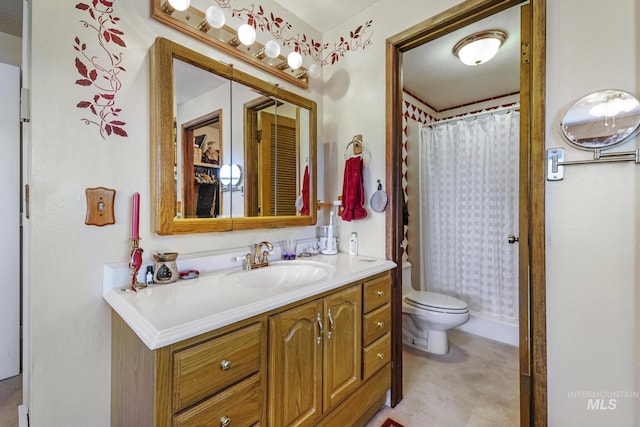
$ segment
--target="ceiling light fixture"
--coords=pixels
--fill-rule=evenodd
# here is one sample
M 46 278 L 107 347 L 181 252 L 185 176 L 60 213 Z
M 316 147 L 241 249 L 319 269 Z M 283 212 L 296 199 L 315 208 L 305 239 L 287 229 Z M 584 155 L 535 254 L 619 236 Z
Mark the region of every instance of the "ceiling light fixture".
M 464 64 L 472 66 L 479 65 L 488 61 L 494 57 L 505 40 L 507 36 L 505 32 L 498 30 L 489 30 L 473 34 L 459 41 L 453 48 L 453 52 Z

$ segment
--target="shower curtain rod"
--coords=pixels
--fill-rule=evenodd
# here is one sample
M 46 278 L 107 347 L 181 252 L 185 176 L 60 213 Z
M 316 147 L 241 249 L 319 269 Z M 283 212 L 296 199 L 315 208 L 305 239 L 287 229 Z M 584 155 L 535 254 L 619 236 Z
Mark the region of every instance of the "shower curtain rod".
M 504 107 L 503 106 L 490 110 L 483 110 L 478 112 L 472 113 L 467 113 L 462 115 L 454 116 L 449 118 L 438 120 L 432 122 L 427 124 L 427 126 L 437 125 L 451 121 L 463 119 L 470 117 L 476 117 L 487 114 L 493 114 L 493 113 L 507 110 L 511 110 L 518 109 L 520 106 L 519 102 L 516 104 Z

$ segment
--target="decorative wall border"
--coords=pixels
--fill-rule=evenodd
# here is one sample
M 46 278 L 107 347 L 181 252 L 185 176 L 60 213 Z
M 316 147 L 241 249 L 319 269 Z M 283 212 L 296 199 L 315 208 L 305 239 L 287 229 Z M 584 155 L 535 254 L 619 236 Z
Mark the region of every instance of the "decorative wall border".
M 120 18 L 113 14 L 113 1 L 107 0 L 92 0 L 91 4 L 83 3 L 76 3 L 75 9 L 88 13 L 89 19 L 79 21 L 83 27 L 94 31 L 97 38 L 97 48 L 101 55 L 93 55 L 93 49 L 87 50 L 88 45 L 76 35 L 73 46 L 78 54 L 75 58 L 75 67 L 81 78 L 76 80 L 75 84 L 92 89 L 92 96 L 77 103 L 75 107 L 89 110 L 93 116 L 80 119 L 87 125 L 93 125 L 98 127 L 100 136 L 104 139 L 112 134 L 124 137 L 129 136 L 124 128 L 126 123 L 118 119 L 121 109 L 116 106 L 116 97 L 122 86 L 119 74 L 126 71 L 122 64 L 123 53 L 118 48 L 126 48 L 126 44 L 123 38 L 124 33 L 116 27 Z
M 407 95 L 420 99 L 408 91 L 404 90 L 403 96 L 402 133 L 402 166 L 401 164 L 402 178 L 401 183 L 404 195 L 405 202 L 408 206 L 410 202 L 408 184 L 408 166 L 407 162 L 408 152 L 408 121 L 413 120 L 423 124 L 428 124 L 436 119 L 427 112 L 407 98 Z M 408 260 L 409 249 L 408 232 L 408 227 L 405 225 L 403 232 L 403 240 L 401 245 L 403 249 L 403 261 Z
M 282 44 L 304 55 L 310 56 L 314 62 L 322 66 L 336 63 L 340 58 L 344 57 L 345 53 L 360 50 L 372 44 L 373 26 L 373 19 L 368 21 L 349 32 L 349 36 L 342 36 L 335 43 L 321 43 L 303 34 L 298 34 L 294 37 L 286 37 L 286 33 L 293 31 L 292 25 L 281 17 L 276 16 L 271 12 L 267 13 L 261 5 L 251 4 L 251 8 L 235 8 L 230 4 L 232 0 L 214 0 L 218 6 L 231 12 L 231 16 L 241 18 L 256 29 L 271 33 L 275 40 L 280 40 Z

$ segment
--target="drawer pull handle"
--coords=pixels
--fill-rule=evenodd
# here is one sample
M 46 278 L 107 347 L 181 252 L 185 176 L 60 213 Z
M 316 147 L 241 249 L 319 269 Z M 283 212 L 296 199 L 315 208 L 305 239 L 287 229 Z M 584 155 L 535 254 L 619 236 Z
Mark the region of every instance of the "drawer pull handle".
M 378 353 L 377 356 L 379 359 L 384 359 L 385 356 L 384 353 Z
M 231 420 L 229 417 L 225 416 L 223 416 L 220 421 L 220 423 L 222 427 L 226 427 L 230 425 L 231 424 Z
M 331 339 L 332 331 L 334 327 L 334 322 L 330 308 L 328 311 L 329 329 L 327 333 L 327 339 Z
M 229 370 L 231 366 L 231 362 L 228 360 L 222 360 L 221 365 L 220 363 L 220 368 L 224 371 Z
M 385 323 L 383 321 L 379 321 L 378 323 L 377 321 L 377 325 L 379 328 L 383 328 L 385 325 Z
M 380 290 L 376 292 L 376 296 L 377 295 L 381 297 L 384 296 L 385 292 L 382 290 Z

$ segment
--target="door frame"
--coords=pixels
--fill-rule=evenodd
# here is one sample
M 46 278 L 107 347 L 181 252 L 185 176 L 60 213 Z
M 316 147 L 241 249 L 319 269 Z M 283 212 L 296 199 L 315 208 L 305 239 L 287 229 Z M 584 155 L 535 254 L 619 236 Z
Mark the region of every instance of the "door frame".
M 386 256 L 398 265 L 392 272 L 392 328 L 393 333 L 392 352 L 393 367 L 392 375 L 391 403 L 394 407 L 403 398 L 402 377 L 402 297 L 401 275 L 403 227 L 402 223 L 401 168 L 397 167 L 401 161 L 402 121 L 402 53 L 422 44 L 513 6 L 528 3 L 522 15 L 521 30 L 522 51 L 520 78 L 521 130 L 520 139 L 520 270 L 526 273 L 520 275 L 520 426 L 547 426 L 546 292 L 545 273 L 545 203 L 544 198 L 545 92 L 546 0 L 468 0 L 386 39 L 386 186 L 391 189 L 389 207 L 386 212 Z

